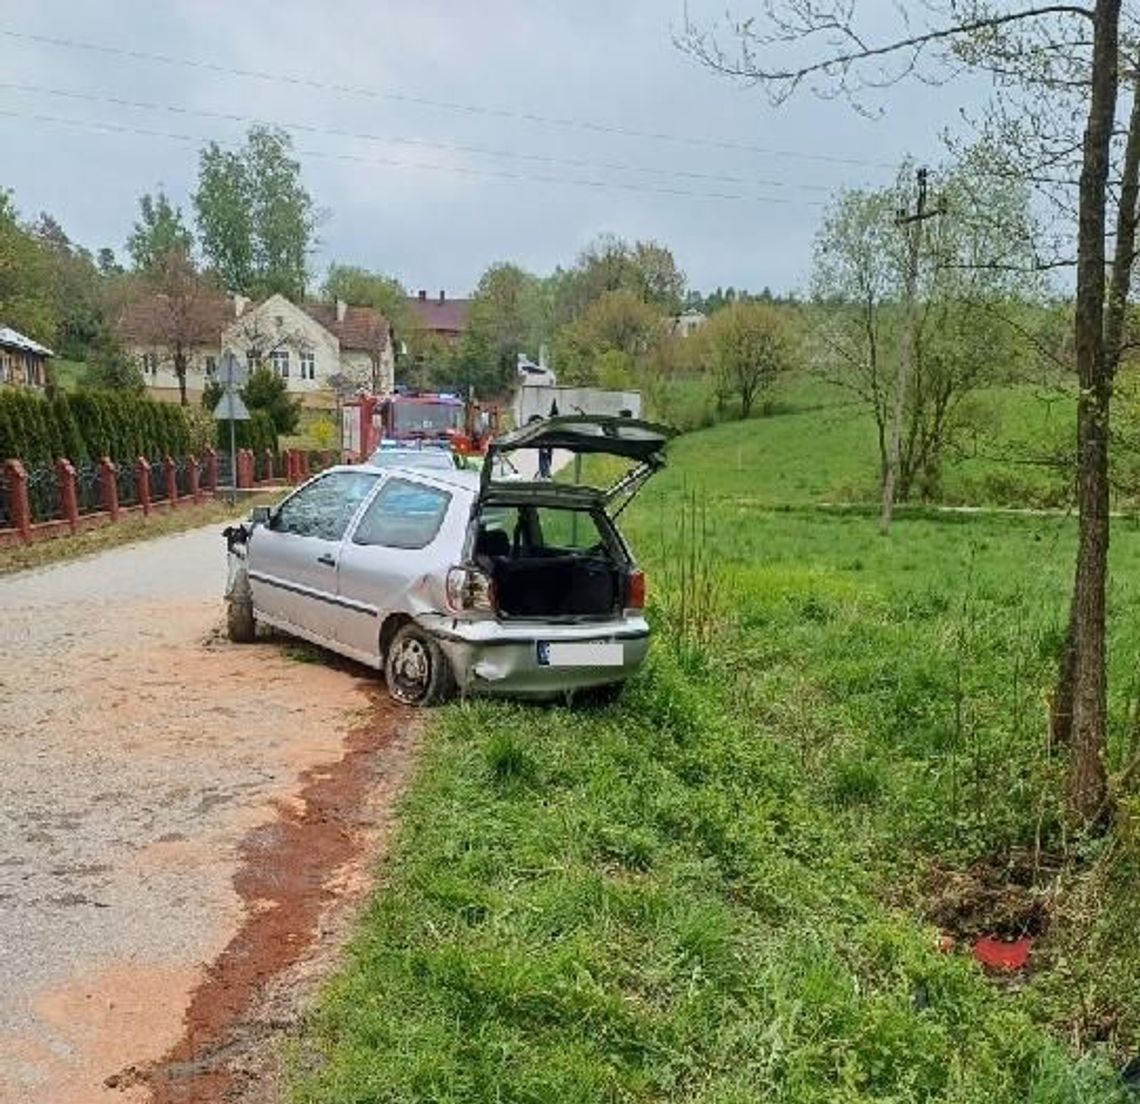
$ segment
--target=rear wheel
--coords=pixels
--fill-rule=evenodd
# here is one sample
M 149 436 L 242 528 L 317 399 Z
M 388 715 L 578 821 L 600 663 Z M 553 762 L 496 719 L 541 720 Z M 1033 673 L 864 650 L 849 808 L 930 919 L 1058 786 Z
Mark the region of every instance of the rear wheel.
M 251 643 L 255 640 L 256 632 L 256 624 L 253 612 L 252 601 L 248 598 L 233 597 L 227 603 L 227 633 L 229 640 L 235 643 Z
M 398 703 L 420 707 L 434 705 L 451 697 L 455 689 L 455 680 L 449 661 L 433 637 L 414 623 L 407 623 L 397 633 L 386 652 L 384 672 L 389 694 Z

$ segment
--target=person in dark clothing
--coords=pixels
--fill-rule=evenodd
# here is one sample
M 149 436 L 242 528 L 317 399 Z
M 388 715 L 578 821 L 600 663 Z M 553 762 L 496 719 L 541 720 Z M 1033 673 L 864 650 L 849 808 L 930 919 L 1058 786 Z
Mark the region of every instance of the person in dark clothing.
M 548 480 L 552 478 L 552 466 L 553 450 L 549 447 L 542 447 L 539 449 L 538 462 L 538 473 L 540 479 Z M 554 417 L 558 416 L 558 412 L 556 400 L 552 402 L 550 413 L 550 417 Z

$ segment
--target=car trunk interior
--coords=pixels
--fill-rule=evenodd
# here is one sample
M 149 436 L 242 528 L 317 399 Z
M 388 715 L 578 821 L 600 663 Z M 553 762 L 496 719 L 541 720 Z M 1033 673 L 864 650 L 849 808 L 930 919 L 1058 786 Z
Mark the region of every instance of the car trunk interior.
M 496 607 L 500 616 L 510 618 L 574 618 L 609 617 L 620 611 L 624 603 L 628 567 L 620 547 L 607 523 L 588 511 L 545 506 L 522 505 L 485 507 L 478 521 L 473 558 L 493 581 Z

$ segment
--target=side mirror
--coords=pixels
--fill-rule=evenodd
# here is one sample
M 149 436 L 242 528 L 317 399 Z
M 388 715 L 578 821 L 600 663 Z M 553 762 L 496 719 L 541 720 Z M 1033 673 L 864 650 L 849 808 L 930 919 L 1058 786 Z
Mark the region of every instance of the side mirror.
M 252 508 L 251 515 L 251 521 L 254 526 L 268 526 L 271 520 L 272 514 L 272 510 L 270 506 L 266 505 L 257 505 Z

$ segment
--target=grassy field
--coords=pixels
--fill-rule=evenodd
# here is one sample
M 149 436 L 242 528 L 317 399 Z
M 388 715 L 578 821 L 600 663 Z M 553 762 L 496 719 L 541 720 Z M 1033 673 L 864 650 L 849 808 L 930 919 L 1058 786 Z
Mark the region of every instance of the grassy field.
M 379 1101 L 979 1102 L 1095 1102 L 1127 1099 L 1116 1069 L 1140 1041 L 1140 955 L 1133 916 L 1140 856 L 1140 808 L 1125 804 L 1113 845 L 1068 838 L 1061 815 L 1062 760 L 1046 746 L 1046 700 L 1065 614 L 1074 536 L 1072 519 L 904 511 L 888 537 L 879 536 L 871 510 L 826 508 L 821 503 L 860 498 L 874 472 L 873 441 L 857 411 L 803 391 L 785 400 L 774 416 L 697 432 L 676 442 L 670 467 L 649 485 L 622 521 L 648 573 L 657 639 L 650 664 L 617 705 L 594 711 L 473 702 L 437 714 L 381 888 L 361 923 L 344 968 L 326 990 L 295 1053 L 293 1099 L 316 1104 Z M 1140 647 L 1140 531 L 1123 519 L 1113 529 L 1111 767 L 1137 753 L 1135 658 Z M 975 934 L 1034 935 L 1030 973 L 999 982 L 986 978 L 962 948 Z M 958 940 L 950 954 L 938 948 L 940 931 Z M 1016 402 L 1011 420 L 1033 420 Z

